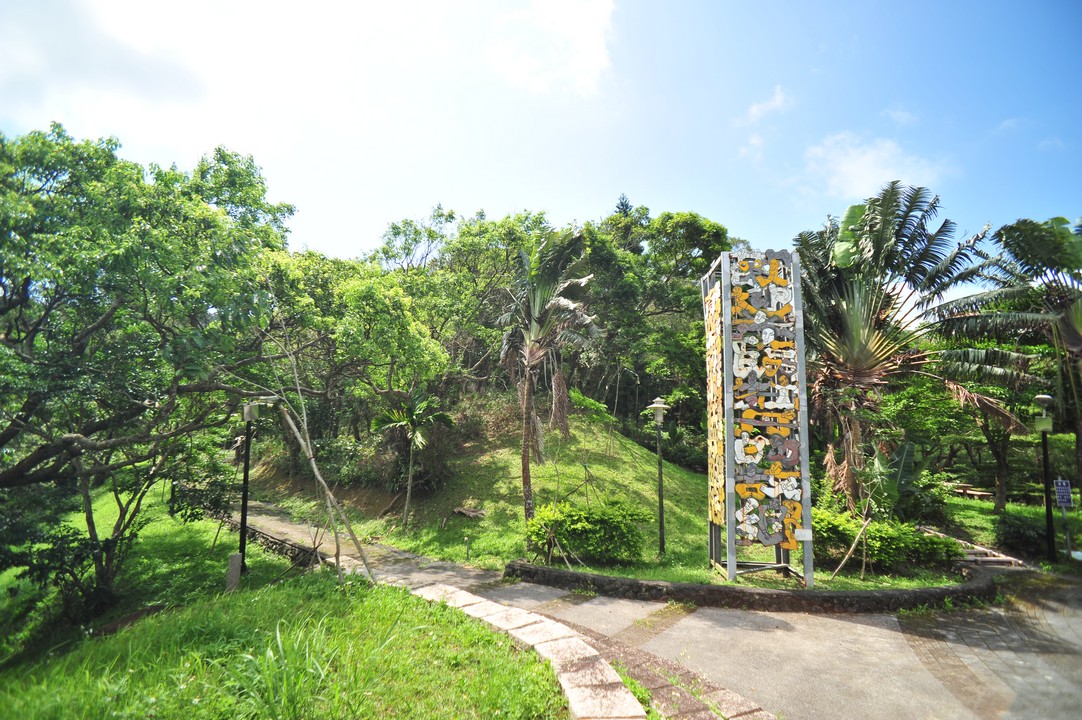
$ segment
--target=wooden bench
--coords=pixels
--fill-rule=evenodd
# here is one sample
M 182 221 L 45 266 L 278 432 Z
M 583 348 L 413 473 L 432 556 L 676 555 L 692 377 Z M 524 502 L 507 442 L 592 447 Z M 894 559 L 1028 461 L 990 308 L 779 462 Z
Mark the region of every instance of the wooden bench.
M 973 499 L 990 500 L 994 498 L 994 492 L 976 490 L 971 487 L 973 486 L 964 486 L 960 485 L 953 488 L 954 492 L 959 495 L 965 498 Z

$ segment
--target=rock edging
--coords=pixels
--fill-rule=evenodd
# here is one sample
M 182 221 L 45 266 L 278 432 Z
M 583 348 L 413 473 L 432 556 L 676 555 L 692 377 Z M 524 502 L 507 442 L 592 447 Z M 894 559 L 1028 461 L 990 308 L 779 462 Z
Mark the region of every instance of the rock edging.
M 993 602 L 998 592 L 992 574 L 975 569 L 964 568 L 968 580 L 958 585 L 912 589 L 851 591 L 781 590 L 630 579 L 535 565 L 522 559 L 506 564 L 504 577 L 571 590 L 585 590 L 612 597 L 641 600 L 686 602 L 702 607 L 716 607 L 778 612 L 864 613 L 889 612 L 939 606 L 948 602 L 958 605 L 976 602 Z
M 487 623 L 494 628 L 511 636 L 520 646 L 532 649 L 552 664 L 567 701 L 571 717 L 577 720 L 646 720 L 645 711 L 606 660 L 577 632 L 560 623 L 520 608 L 508 607 L 454 587 L 437 583 L 412 589 L 413 594 L 433 602 L 443 602 Z

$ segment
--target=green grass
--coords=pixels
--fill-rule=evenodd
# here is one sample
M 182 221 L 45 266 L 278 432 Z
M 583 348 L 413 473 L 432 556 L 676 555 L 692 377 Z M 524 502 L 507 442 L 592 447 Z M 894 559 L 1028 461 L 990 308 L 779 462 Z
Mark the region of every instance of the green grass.
M 415 498 L 410 532 L 401 533 L 396 515 L 378 521 L 355 513 L 357 534 L 437 559 L 469 564 L 488 569 L 502 569 L 507 562 L 519 558 L 535 559 L 525 548 L 519 440 L 512 412 L 494 413 L 488 408 L 491 417 L 487 434 L 458 449 L 451 463 L 452 479 L 439 492 Z M 657 497 L 657 466 L 655 453 L 577 413 L 571 416 L 571 437 L 566 440 L 551 432 L 546 434 L 546 462 L 531 465 L 535 505 L 566 499 L 576 503 L 599 502 L 602 498 L 624 500 L 649 509 L 656 519 Z M 726 581 L 709 565 L 707 538 L 707 477 L 666 462 L 663 467 L 666 526 L 666 554 L 658 555 L 658 525 L 655 521 L 644 526 L 647 550 L 639 563 L 614 567 L 574 566 L 584 571 L 642 579 L 690 583 L 718 583 Z M 922 572 L 910 577 L 869 574 L 859 579 L 859 559 L 832 581 L 826 581 L 833 567 L 816 569 L 815 588 L 836 590 L 901 588 L 955 584 L 959 576 L 949 572 Z M 256 496 L 271 502 L 286 503 L 294 514 L 314 518 L 322 514 L 310 482 L 298 493 L 285 491 L 271 478 L 263 477 L 256 482 Z M 799 581 L 770 572 L 743 576 L 737 582 L 750 587 L 801 588 Z M 770 548 L 751 547 L 738 550 L 738 559 L 752 561 L 773 560 Z M 484 508 L 486 517 L 473 519 L 454 513 L 454 508 L 467 504 Z
M 995 526 L 998 517 L 994 512 L 994 502 L 953 497 L 948 499 L 948 514 L 951 519 L 944 530 L 950 534 L 978 545 L 994 548 L 996 544 Z M 1045 559 L 1045 547 L 1042 543 L 1028 554 L 1009 549 L 1004 550 L 1010 555 L 1040 562 L 1049 569 L 1063 574 L 1082 575 L 1082 562 L 1064 558 L 1056 563 L 1048 563 Z M 1007 514 L 1027 519 L 1032 526 L 1043 529 L 1046 525 L 1046 512 L 1043 505 L 1031 505 L 1008 502 L 1006 509 Z M 1082 509 L 1076 506 L 1066 512 L 1066 527 L 1070 529 L 1072 549 L 1078 550 L 1082 545 Z M 1063 511 L 1057 507 L 1053 507 L 1053 523 L 1057 550 L 1062 554 L 1065 549 L 1065 528 Z
M 408 718 L 567 718 L 565 703 L 551 670 L 533 653 L 519 651 L 510 640 L 457 611 L 418 599 L 401 589 L 360 584 L 337 587 L 333 573 L 323 571 L 259 589 L 220 595 L 144 620 L 112 637 L 82 641 L 75 649 L 5 671 L 0 681 L 0 706 L 7 717 L 41 718 L 158 717 L 221 718 L 315 718 L 397 717 Z
M 150 522 L 141 532 L 115 583 L 119 601 L 110 611 L 85 627 L 73 627 L 61 622 L 55 611 L 55 592 L 39 590 L 25 581 L 14 581 L 15 569 L 0 575 L 0 664 L 26 652 L 32 657 L 53 648 L 65 647 L 82 639 L 87 632 L 151 605 L 179 606 L 224 591 L 229 554 L 237 552 L 237 536 L 212 521 L 185 523 L 168 516 L 165 505 L 157 496 L 150 496 L 143 510 Z M 242 579 L 242 588 L 256 588 L 277 580 L 290 570 L 290 562 L 249 542 L 246 555 L 249 572 Z M 95 499 L 97 522 L 101 527 L 115 519 L 115 507 L 108 493 L 101 493 Z M 86 528 L 82 513 L 76 513 L 67 519 L 73 525 Z

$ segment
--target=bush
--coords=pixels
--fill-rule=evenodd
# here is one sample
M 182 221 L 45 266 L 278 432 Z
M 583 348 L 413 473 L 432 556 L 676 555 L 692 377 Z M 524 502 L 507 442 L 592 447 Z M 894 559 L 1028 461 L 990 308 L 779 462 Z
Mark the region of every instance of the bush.
M 573 506 L 565 502 L 544 505 L 537 509 L 535 517 L 527 523 L 527 536 L 529 543 L 551 563 L 553 557 L 570 556 L 584 562 L 589 561 L 604 565 L 633 562 L 641 559 L 645 540 L 640 524 L 652 520 L 652 515 L 644 509 L 622 502 L 613 501 L 585 508 Z
M 947 566 L 962 556 L 961 549 L 954 539 L 926 535 L 912 525 L 893 521 L 873 521 L 868 526 L 864 536 L 867 542 L 867 561 L 880 572 L 904 572 L 909 569 Z M 852 545 L 863 522 L 847 513 L 816 508 L 813 512 L 813 553 L 817 562 L 840 561 Z M 859 545 L 856 551 L 858 557 L 864 550 Z
M 893 511 L 899 519 L 908 522 L 917 522 L 941 525 L 947 521 L 947 500 L 951 493 L 948 484 L 956 479 L 952 473 L 933 473 L 926 470 L 915 480 L 899 488 L 899 496 Z
M 1003 549 L 1016 551 L 1028 555 L 1039 555 L 1044 551 L 1046 540 L 1044 524 L 1030 517 L 1005 512 L 997 517 L 994 530 L 996 547 Z

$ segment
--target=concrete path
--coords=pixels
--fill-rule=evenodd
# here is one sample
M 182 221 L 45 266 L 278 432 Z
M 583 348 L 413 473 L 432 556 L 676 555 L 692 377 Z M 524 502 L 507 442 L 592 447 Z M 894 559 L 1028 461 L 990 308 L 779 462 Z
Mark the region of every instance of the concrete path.
M 1049 720 L 1082 718 L 1082 582 L 1032 573 L 1012 579 L 1009 601 L 1000 607 L 921 615 L 772 613 L 688 606 L 585 595 L 525 582 L 507 584 L 498 573 L 427 560 L 385 546 L 365 546 L 378 580 L 416 587 L 436 583 L 464 589 L 487 600 L 552 618 L 581 632 L 606 660 L 623 666 L 653 693 L 655 704 L 665 717 L 697 720 L 701 718 L 863 720 L 870 719 L 987 720 L 1001 718 Z M 312 545 L 314 532 L 257 507 L 250 510 L 249 524 L 270 534 Z

